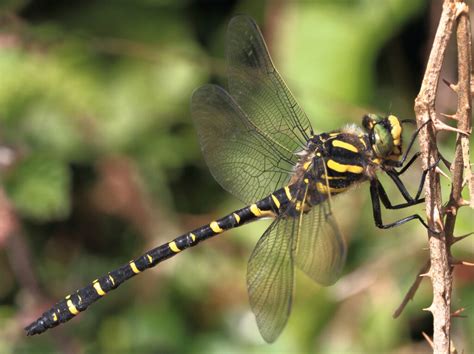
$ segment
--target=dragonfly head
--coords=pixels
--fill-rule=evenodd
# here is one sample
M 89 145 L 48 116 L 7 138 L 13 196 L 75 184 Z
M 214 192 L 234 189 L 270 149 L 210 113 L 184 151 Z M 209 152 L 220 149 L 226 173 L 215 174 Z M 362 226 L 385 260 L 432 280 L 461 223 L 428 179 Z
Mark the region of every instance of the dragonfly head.
M 386 117 L 374 114 L 368 114 L 363 117 L 363 126 L 368 133 L 370 142 L 373 150 L 377 158 L 383 159 L 398 160 L 402 153 L 402 125 L 400 119 L 393 115 L 386 116 Z

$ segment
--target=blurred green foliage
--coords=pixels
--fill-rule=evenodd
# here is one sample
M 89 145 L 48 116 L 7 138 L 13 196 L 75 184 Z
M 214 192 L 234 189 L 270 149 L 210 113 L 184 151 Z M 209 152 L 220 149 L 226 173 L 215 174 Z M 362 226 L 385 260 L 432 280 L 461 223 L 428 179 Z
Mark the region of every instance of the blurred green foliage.
M 70 209 L 69 195 L 70 193 L 70 177 L 68 169 L 62 161 L 58 161 L 47 155 L 33 154 L 20 161 L 19 163 L 4 180 L 4 186 L 12 202 L 15 206 L 18 212 L 25 217 L 42 221 L 47 220 L 62 219 L 68 216 Z
M 429 17 L 431 3 L 422 0 L 352 1 L 196 1 L 184 0 L 90 1 L 78 2 L 9 0 L 0 5 L 0 144 L 13 150 L 17 159 L 1 173 L 3 186 L 22 228 L 1 245 L 4 251 L 0 255 L 0 352 L 166 352 L 170 353 L 355 352 L 430 352 L 419 332 L 430 331 L 430 317 L 420 310 L 431 303 L 429 284 L 422 286 L 399 320 L 390 318 L 426 258 L 424 231 L 417 223 L 382 232 L 374 227 L 366 185 L 337 200 L 338 220 L 351 241 L 346 275 L 334 288 L 320 288 L 299 274 L 293 314 L 281 338 L 273 346 L 263 344 L 248 305 L 245 284 L 246 260 L 266 225 L 251 225 L 205 243 L 134 279 L 74 320 L 39 337 L 25 338 L 22 328 L 59 298 L 148 249 L 240 206 L 213 181 L 203 161 L 189 113 L 189 102 L 193 89 L 211 80 L 225 85 L 224 38 L 226 25 L 233 14 L 245 13 L 255 17 L 262 26 L 276 64 L 318 131 L 330 130 L 360 120 L 361 106 L 410 118 L 426 57 L 422 50 L 429 46 L 427 25 L 438 19 Z M 454 338 L 459 350 L 473 350 L 473 273 L 461 268 L 456 275 L 453 307 L 467 307 L 468 318 L 454 322 Z M 472 231 L 472 211 L 460 211 L 457 235 Z M 472 240 L 453 249 L 459 259 L 473 258 Z M 454 138 L 448 135 L 440 137 L 449 158 Z M 45 301 L 25 274 L 31 271 L 40 284 Z M 420 173 L 416 170 L 406 178 L 413 191 Z M 17 258 L 20 253 L 31 257 L 31 269 Z M 443 102 L 446 111 L 455 107 L 453 98 Z M 384 213 L 390 221 L 407 212 Z

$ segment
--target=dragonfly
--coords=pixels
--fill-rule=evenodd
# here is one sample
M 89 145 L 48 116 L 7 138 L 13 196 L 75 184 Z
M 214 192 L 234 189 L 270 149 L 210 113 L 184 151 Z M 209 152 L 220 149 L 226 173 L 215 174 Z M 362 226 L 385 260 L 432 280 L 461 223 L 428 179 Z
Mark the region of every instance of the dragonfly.
M 201 242 L 230 230 L 261 219 L 273 220 L 257 243 L 248 261 L 247 282 L 249 301 L 262 337 L 268 343 L 274 342 L 285 327 L 291 311 L 296 267 L 318 283 L 325 286 L 335 283 L 342 271 L 345 262 L 347 245 L 332 212 L 332 198 L 360 182 L 369 181 L 374 220 L 377 227 L 385 229 L 401 225 L 412 220 L 418 220 L 427 228 L 425 221 L 416 213 L 387 224 L 382 221 L 381 204 L 387 209 L 401 209 L 423 202 L 420 197 L 427 172 L 423 172 L 416 196 L 412 197 L 399 177 L 414 163 L 420 153 L 415 153 L 407 163 L 407 158 L 419 130 L 415 131 L 405 152 L 401 151 L 403 125 L 414 121 L 400 119 L 393 115 L 366 114 L 362 120 L 362 126 L 350 125 L 327 133 L 315 134 L 307 117 L 287 87 L 274 65 L 262 35 L 256 23 L 248 16 L 240 15 L 233 18 L 228 26 L 226 56 L 228 71 L 228 91 L 216 85 L 208 84 L 197 89 L 192 96 L 191 111 L 205 160 L 213 176 L 222 187 L 243 202 L 246 206 L 176 238 L 149 251 L 65 297 L 25 328 L 28 335 L 39 334 L 71 319 L 127 280 Z M 404 199 L 403 203 L 393 205 L 377 176 L 378 172 L 387 173 Z

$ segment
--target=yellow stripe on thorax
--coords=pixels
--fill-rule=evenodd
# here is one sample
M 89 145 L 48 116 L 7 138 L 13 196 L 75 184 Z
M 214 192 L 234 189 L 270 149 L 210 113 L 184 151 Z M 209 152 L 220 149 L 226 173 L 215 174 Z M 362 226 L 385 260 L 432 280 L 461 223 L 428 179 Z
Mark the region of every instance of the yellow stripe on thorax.
M 280 202 L 276 196 L 272 194 L 271 197 L 274 203 L 277 208 L 278 209 L 279 209 L 281 204 L 280 203 Z
M 285 193 L 289 201 L 291 201 L 292 197 L 291 192 L 288 186 L 286 186 L 284 187 Z
M 327 167 L 334 171 L 341 173 L 350 172 L 355 174 L 359 174 L 363 172 L 364 168 L 360 166 L 356 165 L 351 165 L 341 164 L 333 160 L 328 160 L 327 163 Z
M 355 146 L 349 143 L 342 141 L 343 140 L 334 139 L 333 141 L 332 139 L 332 144 L 334 147 L 338 147 L 346 150 L 351 151 L 355 153 L 358 153 L 359 151 Z

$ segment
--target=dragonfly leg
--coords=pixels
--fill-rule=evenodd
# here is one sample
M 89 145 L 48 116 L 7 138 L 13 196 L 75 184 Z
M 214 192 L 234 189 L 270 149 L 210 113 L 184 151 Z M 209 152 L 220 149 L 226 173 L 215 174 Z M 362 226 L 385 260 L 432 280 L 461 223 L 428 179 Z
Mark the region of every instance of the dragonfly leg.
M 426 223 L 420 215 L 416 214 L 411 215 L 403 218 L 394 222 L 388 224 L 384 224 L 382 220 L 382 216 L 380 202 L 381 201 L 387 209 L 400 209 L 408 207 L 417 204 L 412 202 L 408 202 L 396 205 L 392 205 L 383 187 L 377 179 L 373 179 L 370 183 L 370 189 L 373 211 L 374 220 L 377 227 L 384 229 L 386 229 L 394 227 L 399 226 L 411 220 L 418 219 L 425 228 L 430 229 Z
M 399 177 L 418 157 L 420 154 L 418 151 L 413 157 L 401 171 L 389 171 L 391 170 L 386 171 L 389 176 L 397 187 L 400 192 L 406 201 L 412 205 L 418 204 L 424 202 L 424 198 L 420 198 L 428 171 L 436 167 L 440 163 L 441 157 L 434 163 L 425 170 L 422 173 L 415 198 L 412 198 L 408 192 L 404 184 Z
M 398 171 L 394 171 L 398 176 L 402 175 L 417 159 L 421 154 L 421 152 L 416 152 L 408 162 Z
M 416 139 L 421 129 L 427 125 L 431 120 L 428 120 L 425 122 L 419 127 L 416 130 L 412 135 L 410 139 L 410 141 L 407 148 L 405 152 L 402 156 L 400 160 L 400 161 L 397 162 L 398 166 L 396 167 L 402 167 L 406 160 L 410 151 L 413 146 Z M 406 165 L 410 165 L 417 158 L 412 158 L 408 164 Z M 419 155 L 419 153 L 418 153 L 413 156 Z
M 379 198 L 382 202 L 385 208 L 392 210 L 397 209 L 401 209 L 405 208 L 424 202 L 424 198 L 418 199 L 414 199 L 410 196 L 409 196 L 407 191 L 401 180 L 398 179 L 397 182 L 401 184 L 396 186 L 402 188 L 403 188 L 405 192 L 403 192 L 400 190 L 402 194 L 405 193 L 407 194 L 406 202 L 398 204 L 393 205 L 388 196 L 382 184 L 377 180 L 376 183 L 377 193 Z
M 421 177 L 420 181 L 415 198 L 412 197 L 407 190 L 406 187 L 397 174 L 392 171 L 387 171 L 388 176 L 390 177 L 403 197 L 406 201 L 407 206 L 418 204 L 424 202 L 424 198 L 420 198 L 421 193 L 423 189 L 424 184 L 426 177 L 427 171 L 424 171 Z M 381 188 L 381 184 L 379 183 L 379 184 Z

